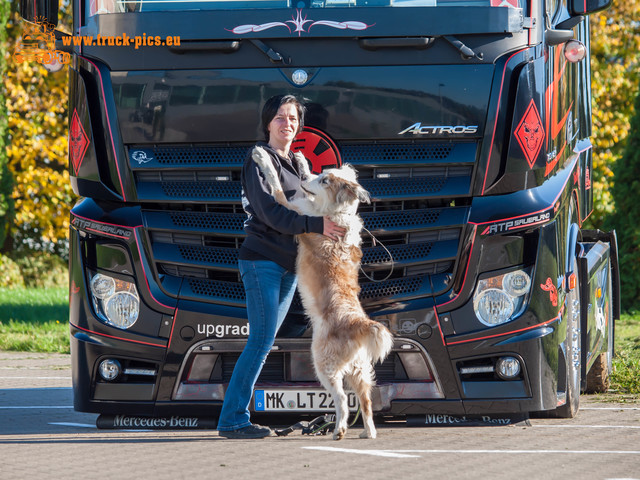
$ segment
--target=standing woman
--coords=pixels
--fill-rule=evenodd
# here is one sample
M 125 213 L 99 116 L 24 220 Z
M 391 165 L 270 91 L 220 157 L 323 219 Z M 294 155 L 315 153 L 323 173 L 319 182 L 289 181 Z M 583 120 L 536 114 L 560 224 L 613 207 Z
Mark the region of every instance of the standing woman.
M 293 236 L 304 233 L 321 233 L 336 240 L 346 232 L 327 217 L 314 217 L 301 215 L 277 203 L 270 193 L 270 189 L 256 163 L 252 160 L 250 151 L 245 161 L 242 172 L 243 206 L 248 215 L 244 228 L 247 235 L 239 252 L 239 268 L 245 290 L 250 333 L 245 347 L 236 364 L 227 390 L 218 422 L 219 435 L 230 438 L 262 438 L 271 435 L 271 428 L 254 424 L 250 422 L 249 406 L 254 386 L 280 327 L 289 309 L 296 288 L 295 261 L 298 250 Z M 301 186 L 301 173 L 296 167 L 290 147 L 296 135 L 301 131 L 304 121 L 304 107 L 293 95 L 280 95 L 268 99 L 262 110 L 262 124 L 267 142 L 256 143 L 270 155 L 288 200 L 304 196 Z

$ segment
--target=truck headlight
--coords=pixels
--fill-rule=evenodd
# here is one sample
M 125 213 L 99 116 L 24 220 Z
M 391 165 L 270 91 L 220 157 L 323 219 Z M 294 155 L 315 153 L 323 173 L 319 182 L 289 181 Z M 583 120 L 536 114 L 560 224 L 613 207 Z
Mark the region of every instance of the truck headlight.
M 140 299 L 136 288 L 134 284 L 129 282 L 114 278 L 101 273 L 97 273 L 92 276 L 90 284 L 90 289 L 95 310 L 99 318 L 109 325 L 122 329 L 127 329 L 134 325 L 138 318 L 140 307 Z
M 510 320 L 514 315 L 520 311 L 531 285 L 531 280 L 529 274 L 523 270 L 518 270 L 512 272 L 480 280 L 476 288 L 473 299 L 474 312 L 481 323 L 488 326 L 497 326 Z

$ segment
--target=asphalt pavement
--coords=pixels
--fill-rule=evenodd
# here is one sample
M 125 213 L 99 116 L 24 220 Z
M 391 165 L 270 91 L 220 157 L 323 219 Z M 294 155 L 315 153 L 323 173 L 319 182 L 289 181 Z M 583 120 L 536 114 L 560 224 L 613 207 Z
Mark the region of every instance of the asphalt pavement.
M 272 437 L 261 440 L 229 440 L 218 436 L 216 430 L 100 430 L 96 428 L 96 415 L 73 411 L 69 355 L 0 352 L 0 480 L 33 478 L 42 479 L 82 478 L 103 479 L 191 479 L 195 478 L 240 479 L 320 478 L 327 477 L 355 479 L 568 479 L 640 479 L 640 403 L 604 403 L 591 396 L 582 396 L 580 415 L 571 420 L 535 419 L 508 426 L 409 427 L 403 422 L 378 425 L 378 438 L 373 440 L 358 439 L 362 426 L 350 429 L 345 440 L 336 442 L 330 436 L 308 436 L 295 432 L 285 437 Z

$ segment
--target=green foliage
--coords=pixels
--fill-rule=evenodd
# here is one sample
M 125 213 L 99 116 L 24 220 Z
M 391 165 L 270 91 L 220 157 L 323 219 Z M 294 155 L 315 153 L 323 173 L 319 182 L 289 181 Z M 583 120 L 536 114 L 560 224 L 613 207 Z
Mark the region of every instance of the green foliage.
M 66 254 L 69 223 L 69 212 L 74 200 L 67 168 L 68 149 L 67 140 L 67 127 L 68 77 L 66 68 L 51 74 L 37 62 L 17 62 L 12 55 L 21 37 L 24 23 L 17 12 L 17 1 L 13 0 L 13 12 L 7 23 L 7 71 L 3 79 L 3 89 L 6 99 L 8 126 L 5 149 L 9 168 L 15 181 L 12 195 L 16 212 L 10 225 L 11 246 L 16 249 L 34 249 Z M 69 2 L 61 2 L 63 30 L 70 19 Z
M 640 191 L 640 94 L 638 94 L 635 103 L 636 113 L 631 122 L 627 147 L 622 158 L 617 161 L 614 167 L 615 179 L 612 191 L 616 206 L 616 211 L 609 220 L 607 226 L 615 228 L 617 232 L 619 253 L 621 283 L 622 305 L 624 310 L 640 309 L 640 225 L 637 221 L 640 217 L 640 203 L 637 198 Z
M 635 395 L 640 394 L 640 316 L 623 315 L 622 319 L 616 323 L 615 347 L 616 351 L 613 361 L 613 370 L 611 376 L 611 390 L 617 393 L 624 394 L 631 394 Z
M 26 255 L 21 253 L 20 257 L 14 259 L 20 270 L 26 287 L 35 288 L 66 287 L 68 284 L 68 264 L 58 256 L 49 253 L 38 251 L 29 251 Z
M 636 96 L 640 76 L 640 0 L 614 1 L 610 8 L 591 17 L 591 58 L 592 78 L 593 138 L 594 146 L 593 163 L 594 211 L 588 221 L 590 227 L 602 228 L 607 216 L 613 213 L 616 207 L 612 199 L 611 186 L 614 180 L 613 166 L 623 153 L 633 109 L 632 99 Z
M 24 282 L 20 268 L 10 257 L 0 254 L 0 287 L 19 288 L 24 288 Z

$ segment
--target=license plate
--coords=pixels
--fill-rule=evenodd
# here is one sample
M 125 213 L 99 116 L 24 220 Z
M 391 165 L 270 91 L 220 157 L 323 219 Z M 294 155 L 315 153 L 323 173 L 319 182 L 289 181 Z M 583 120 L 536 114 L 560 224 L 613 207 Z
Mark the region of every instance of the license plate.
M 335 405 L 332 397 L 326 390 L 270 390 L 256 390 L 254 393 L 254 409 L 256 412 L 269 411 L 293 412 L 302 411 L 335 411 Z M 354 392 L 347 392 L 349 411 L 356 411 L 358 407 L 358 402 L 357 397 Z

